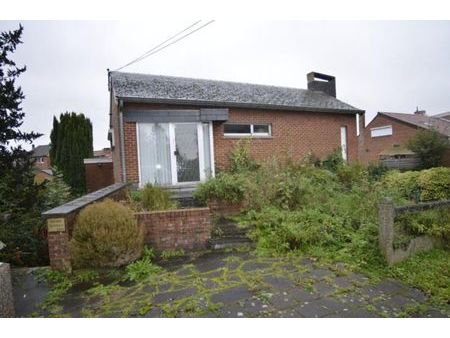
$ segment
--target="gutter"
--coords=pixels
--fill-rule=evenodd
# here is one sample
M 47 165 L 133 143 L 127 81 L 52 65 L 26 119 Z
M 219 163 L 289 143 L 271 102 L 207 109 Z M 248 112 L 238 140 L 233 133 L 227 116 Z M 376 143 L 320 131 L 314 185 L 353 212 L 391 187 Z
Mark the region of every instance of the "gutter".
M 229 107 L 242 108 L 252 108 L 274 110 L 292 111 L 315 112 L 331 113 L 352 114 L 364 114 L 365 110 L 355 109 L 343 109 L 323 108 L 309 107 L 289 106 L 277 105 L 263 104 L 228 102 L 222 102 L 218 101 L 214 102 L 208 101 L 191 100 L 181 99 L 171 99 L 151 98 L 125 97 L 117 96 L 117 99 L 122 102 L 135 103 L 158 103 L 180 105 L 203 106 L 220 107 L 225 108 Z

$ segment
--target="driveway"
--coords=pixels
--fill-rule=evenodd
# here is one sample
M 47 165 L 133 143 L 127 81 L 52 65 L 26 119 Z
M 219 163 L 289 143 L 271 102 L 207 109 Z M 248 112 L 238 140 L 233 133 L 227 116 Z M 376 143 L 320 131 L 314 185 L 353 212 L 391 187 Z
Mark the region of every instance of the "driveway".
M 174 262 L 163 264 L 165 272 L 152 277 L 144 282 L 133 283 L 114 280 L 106 281 L 92 291 L 92 285 L 81 285 L 71 290 L 58 305 L 47 311 L 42 311 L 36 306 L 36 299 L 41 300 L 45 286 L 38 287 L 40 297 L 31 295 L 27 298 L 34 301 L 27 304 L 20 285 L 20 276 L 16 278 L 16 296 L 21 304 L 17 315 L 30 316 L 83 317 L 294 317 L 298 318 L 313 317 L 445 317 L 444 312 L 429 305 L 426 295 L 395 280 L 383 280 L 373 284 L 363 275 L 349 271 L 341 264 L 324 266 L 308 258 L 261 258 L 248 253 L 230 252 L 208 253 L 189 261 Z M 30 275 L 22 273 L 27 279 L 28 293 L 34 293 L 29 281 Z

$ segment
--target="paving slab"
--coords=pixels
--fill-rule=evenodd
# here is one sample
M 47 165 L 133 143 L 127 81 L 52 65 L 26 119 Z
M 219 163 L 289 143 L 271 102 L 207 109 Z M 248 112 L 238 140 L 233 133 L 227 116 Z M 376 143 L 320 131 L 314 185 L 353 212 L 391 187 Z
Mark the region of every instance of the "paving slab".
M 211 296 L 210 298 L 213 303 L 234 304 L 241 300 L 244 300 L 251 297 L 252 295 L 250 291 L 245 287 L 241 286 L 237 286 L 239 287 L 233 287 L 219 292 L 212 295 Z
M 196 288 L 186 288 L 188 289 L 183 289 L 175 291 L 165 292 L 156 294 L 153 298 L 152 302 L 155 304 L 160 304 L 162 303 L 176 301 L 176 300 L 185 298 L 190 297 L 196 294 L 197 291 Z

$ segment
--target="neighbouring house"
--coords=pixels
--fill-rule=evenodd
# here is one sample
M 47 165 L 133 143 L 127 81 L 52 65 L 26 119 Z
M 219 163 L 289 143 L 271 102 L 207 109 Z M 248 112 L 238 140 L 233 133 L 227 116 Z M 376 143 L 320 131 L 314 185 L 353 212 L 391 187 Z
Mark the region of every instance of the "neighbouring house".
M 32 153 L 32 157 L 34 160 L 33 166 L 35 175 L 34 177 L 34 181 L 39 184 L 47 180 L 51 180 L 53 177 L 53 173 L 51 168 L 51 164 L 49 155 L 50 145 L 44 145 L 34 146 L 33 144 Z
M 93 154 L 93 158 L 104 158 L 111 159 L 112 157 L 111 149 L 109 148 L 104 148 L 100 150 L 94 150 Z
M 34 167 L 38 169 L 51 169 L 50 157 L 49 156 L 50 145 L 43 145 L 35 146 L 33 145 L 32 153 L 32 157 L 35 161 L 34 163 Z
M 117 72 L 109 72 L 110 110 L 110 138 L 115 182 L 130 182 L 141 188 L 147 182 L 164 186 L 193 186 L 229 166 L 229 153 L 238 141 L 244 138 L 251 138 L 250 151 L 256 160 L 264 160 L 288 152 L 296 161 L 310 154 L 323 158 L 337 149 L 341 149 L 343 158 L 349 161 L 357 161 L 361 138 L 357 134 L 364 129 L 364 111 L 336 99 L 336 82 L 333 76 L 312 72 L 307 75 L 307 89 L 302 89 L 189 78 Z
M 410 151 L 406 149 L 406 145 L 409 139 L 415 136 L 419 130 L 428 129 L 434 129 L 440 133 L 444 138 L 450 138 L 450 113 L 446 113 L 429 116 L 422 110 L 417 110 L 414 114 L 401 113 L 379 112 L 371 122 L 366 126 L 365 131 L 364 150 L 361 154 L 361 160 L 364 164 L 375 163 L 373 164 L 382 163 L 390 167 L 402 169 L 415 169 L 420 163 L 415 155 Z M 450 167 L 450 150 L 444 156 L 444 164 Z

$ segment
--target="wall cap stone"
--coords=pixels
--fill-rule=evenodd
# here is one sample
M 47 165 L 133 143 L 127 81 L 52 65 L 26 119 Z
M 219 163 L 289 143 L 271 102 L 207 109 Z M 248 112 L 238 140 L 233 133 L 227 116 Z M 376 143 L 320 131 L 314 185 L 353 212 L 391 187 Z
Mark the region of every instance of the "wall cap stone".
M 65 216 L 83 208 L 90 204 L 107 197 L 123 189 L 127 186 L 127 183 L 117 183 L 93 192 L 71 201 L 67 203 L 42 213 L 43 218 L 60 217 Z

